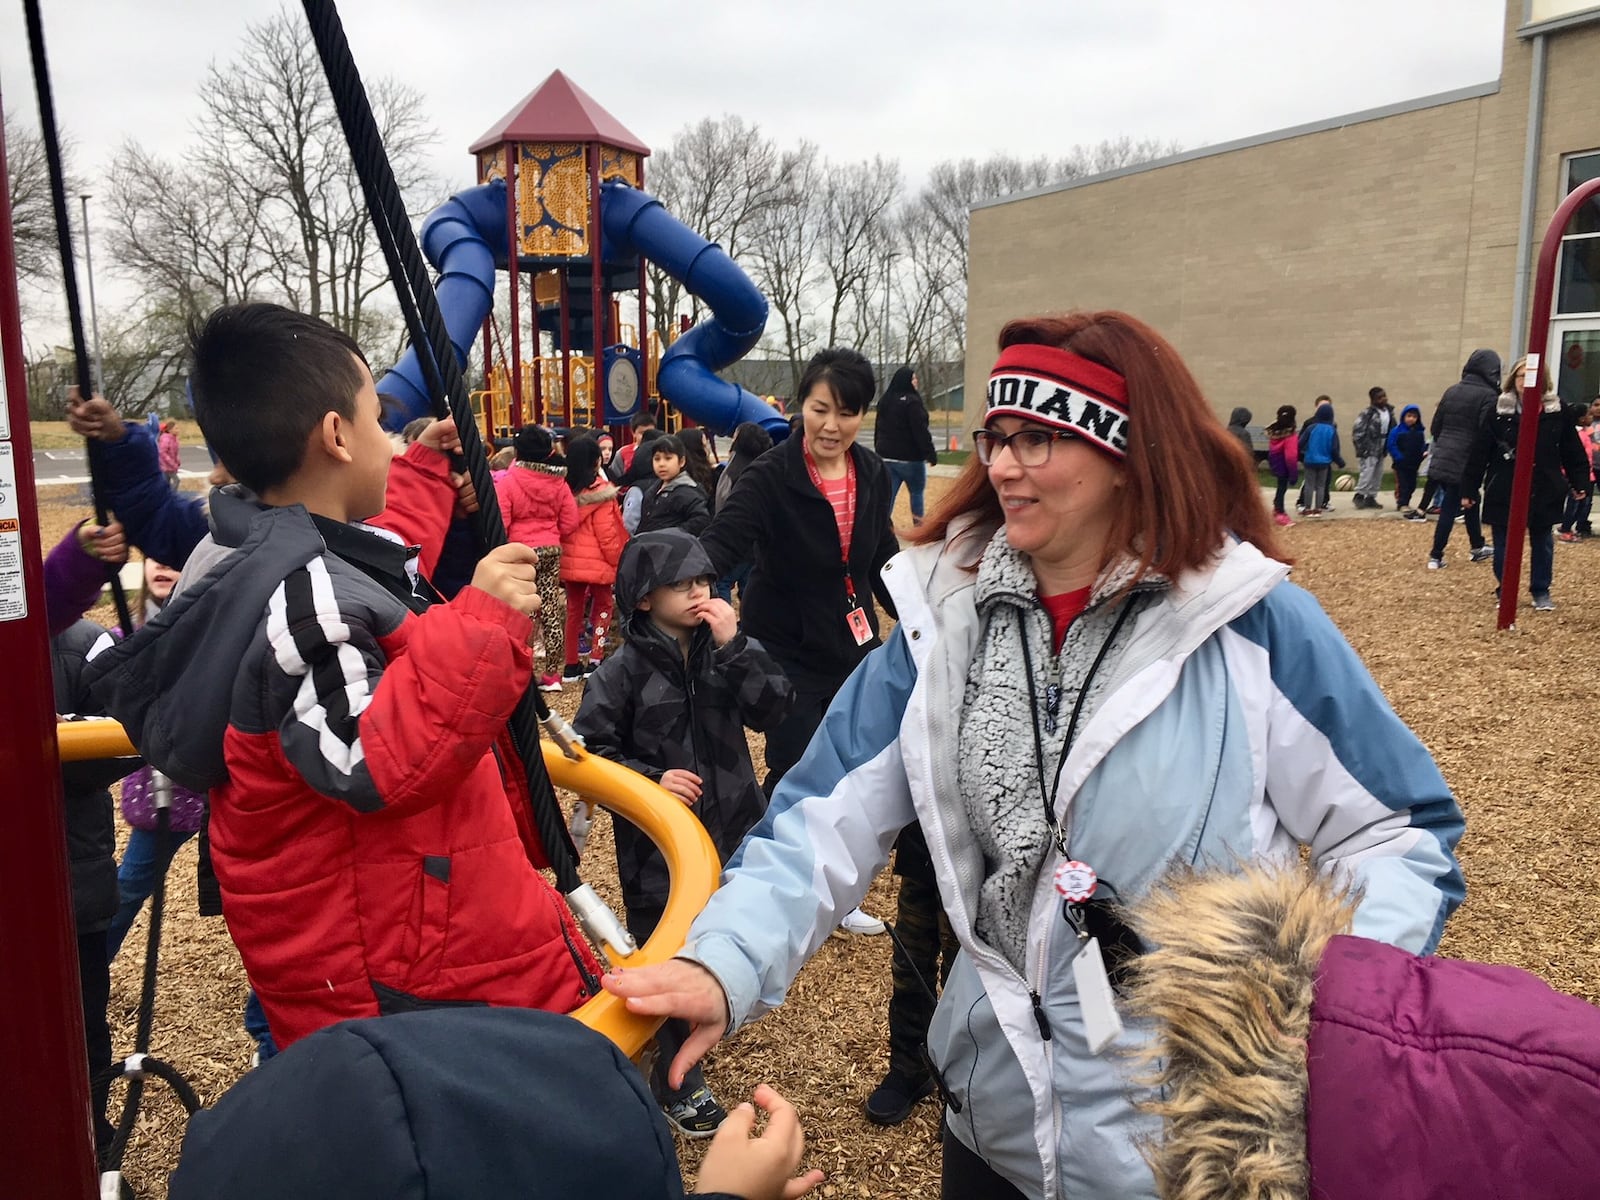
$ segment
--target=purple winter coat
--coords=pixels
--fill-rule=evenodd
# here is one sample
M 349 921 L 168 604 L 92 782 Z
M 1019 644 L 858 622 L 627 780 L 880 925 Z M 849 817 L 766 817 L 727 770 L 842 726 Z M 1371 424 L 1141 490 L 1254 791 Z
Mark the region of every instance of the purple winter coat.
M 120 807 L 123 818 L 130 827 L 154 832 L 158 827 L 152 771 L 150 767 L 146 766 L 123 779 Z M 170 829 L 174 832 L 191 833 L 199 831 L 203 822 L 206 797 L 173 783 L 170 812 Z
M 1176 870 L 1127 912 L 1147 951 L 1133 960 L 1123 997 L 1127 1013 L 1147 1024 L 1151 1037 L 1146 1071 L 1131 1065 L 1136 1103 L 1160 1124 L 1144 1147 L 1159 1200 L 1230 1200 L 1247 1195 L 1286 1200 L 1576 1200 L 1600 1195 L 1600 1010 L 1517 968 L 1414 955 L 1404 949 L 1348 934 L 1359 895 L 1304 865 L 1251 863 L 1232 869 Z
M 98 599 L 109 578 L 108 568 L 82 548 L 77 535 L 84 521 L 75 526 L 52 548 L 44 563 L 44 585 L 48 631 L 52 637 L 73 625 Z
M 1318 970 L 1308 1053 L 1307 1139 L 1313 1197 L 1323 1200 L 1358 1200 L 1380 1195 L 1387 1200 L 1500 1200 L 1505 1197 L 1575 1198 L 1600 1195 L 1600 1009 L 1550 988 L 1543 980 L 1517 968 L 1422 956 L 1369 940 L 1341 935 L 1330 940 Z

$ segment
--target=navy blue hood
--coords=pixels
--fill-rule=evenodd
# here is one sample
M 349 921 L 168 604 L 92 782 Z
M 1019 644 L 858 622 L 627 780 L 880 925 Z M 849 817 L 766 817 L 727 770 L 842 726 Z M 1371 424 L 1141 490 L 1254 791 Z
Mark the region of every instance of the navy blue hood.
M 684 1195 L 673 1140 L 642 1076 L 611 1042 L 570 1017 L 525 1009 L 475 1007 L 435 1010 L 343 1022 L 309 1036 L 246 1075 L 211 1108 L 192 1117 L 169 1189 L 170 1200 L 487 1200 L 492 1197 L 552 1200 L 605 1196 L 606 1200 L 676 1200 Z
M 1312 419 L 1314 423 L 1329 424 L 1334 424 L 1334 410 L 1331 403 L 1324 403 L 1318 406 Z

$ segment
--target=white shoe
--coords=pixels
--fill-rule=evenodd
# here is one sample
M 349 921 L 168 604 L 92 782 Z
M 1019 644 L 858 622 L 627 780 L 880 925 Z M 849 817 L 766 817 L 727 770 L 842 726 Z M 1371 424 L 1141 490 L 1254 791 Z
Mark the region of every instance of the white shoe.
M 1428 570 L 1435 570 L 1444 569 L 1446 565 L 1445 561 L 1440 558 L 1434 558 L 1430 557 L 1427 566 Z
M 840 928 L 849 933 L 864 936 L 872 936 L 884 934 L 886 929 L 883 921 L 864 912 L 858 906 L 845 915 L 840 922 Z

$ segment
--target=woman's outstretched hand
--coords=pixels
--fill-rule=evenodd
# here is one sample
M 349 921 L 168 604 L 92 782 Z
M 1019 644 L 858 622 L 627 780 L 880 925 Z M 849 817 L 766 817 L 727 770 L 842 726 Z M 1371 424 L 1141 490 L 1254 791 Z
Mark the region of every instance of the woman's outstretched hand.
M 681 1087 L 686 1072 L 701 1059 L 726 1031 L 728 1022 L 727 998 L 719 982 L 705 967 L 683 959 L 674 959 L 663 963 L 637 968 L 611 970 L 602 977 L 603 988 L 624 1000 L 629 1011 L 646 1015 L 682 1018 L 691 1024 L 691 1033 L 668 1068 L 668 1083 L 675 1089 Z

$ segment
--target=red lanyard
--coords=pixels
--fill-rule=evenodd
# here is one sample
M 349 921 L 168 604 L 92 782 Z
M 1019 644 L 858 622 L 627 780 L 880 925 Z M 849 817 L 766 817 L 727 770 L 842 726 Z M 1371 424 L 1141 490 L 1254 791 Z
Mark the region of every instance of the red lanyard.
M 844 528 L 849 534 L 840 534 L 841 560 L 843 564 L 846 594 L 851 605 L 856 606 L 856 595 L 849 567 L 848 551 L 854 528 L 856 504 L 856 477 L 853 457 L 846 451 L 845 523 Z M 828 500 L 828 495 L 809 448 L 802 435 L 802 449 L 804 461 L 810 480 L 824 499 Z M 835 517 L 836 531 L 838 523 Z

